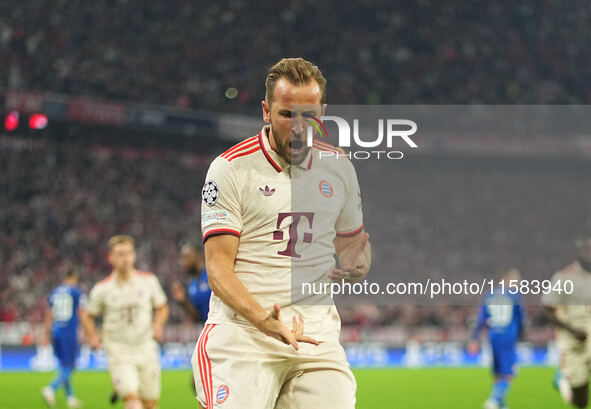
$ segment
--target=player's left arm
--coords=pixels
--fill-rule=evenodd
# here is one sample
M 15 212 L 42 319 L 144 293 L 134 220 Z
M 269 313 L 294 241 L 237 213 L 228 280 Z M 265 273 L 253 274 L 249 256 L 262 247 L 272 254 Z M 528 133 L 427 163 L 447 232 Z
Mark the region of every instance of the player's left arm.
M 154 309 L 154 319 L 152 324 L 154 332 L 154 339 L 158 341 L 162 341 L 163 337 L 163 328 L 168 318 L 169 312 L 169 308 L 167 303 L 161 306 Z
M 359 281 L 365 278 L 368 273 L 371 266 L 371 246 L 369 242 L 369 234 L 363 230 L 352 237 L 341 237 L 337 236 L 334 241 L 336 254 L 341 268 L 335 268 L 329 278 L 333 280 L 343 280 L 351 282 Z
M 334 240 L 335 251 L 341 268 L 335 268 L 329 278 L 333 280 L 344 280 L 350 282 L 360 281 L 365 278 L 369 271 L 371 264 L 371 246 L 369 242 L 369 234 L 364 230 L 363 217 L 360 188 L 355 170 L 351 162 L 347 161 L 343 170 L 344 178 L 344 185 L 346 189 L 344 204 L 335 225 L 336 236 Z
M 177 280 L 172 283 L 171 288 L 172 295 L 175 300 L 191 318 L 195 322 L 199 322 L 201 318 L 200 313 L 191 302 L 183 285 Z
M 163 337 L 163 328 L 168 318 L 169 312 L 169 308 L 167 302 L 167 298 L 157 278 L 154 275 L 154 290 L 152 298 L 152 303 L 154 310 L 152 326 L 153 332 L 153 336 L 156 341 L 162 341 Z

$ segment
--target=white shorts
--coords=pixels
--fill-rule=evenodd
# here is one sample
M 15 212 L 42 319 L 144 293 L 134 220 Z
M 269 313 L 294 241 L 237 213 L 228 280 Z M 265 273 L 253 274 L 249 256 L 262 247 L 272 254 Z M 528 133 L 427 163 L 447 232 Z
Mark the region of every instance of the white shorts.
M 570 345 L 570 347 L 560 349 L 560 365 L 561 371 L 572 387 L 577 388 L 588 384 L 591 371 L 591 356 L 589 344 L 585 343 L 581 343 L 580 345 Z
M 272 338 L 253 328 L 230 324 L 207 324 L 201 334 L 192 357 L 192 364 L 197 396 L 202 406 L 208 409 L 216 408 L 235 409 L 253 408 L 262 409 L 324 409 L 328 408 L 355 409 L 356 382 L 347 362 L 344 350 L 337 340 L 323 342 L 318 346 L 299 342 L 299 351 Z
M 123 398 L 130 394 L 138 394 L 140 399 L 149 400 L 158 400 L 161 392 L 161 373 L 158 344 L 155 341 L 151 340 L 142 344 L 133 346 L 115 343 L 111 343 L 105 344 L 105 351 L 107 355 L 109 370 L 114 388 L 118 395 Z

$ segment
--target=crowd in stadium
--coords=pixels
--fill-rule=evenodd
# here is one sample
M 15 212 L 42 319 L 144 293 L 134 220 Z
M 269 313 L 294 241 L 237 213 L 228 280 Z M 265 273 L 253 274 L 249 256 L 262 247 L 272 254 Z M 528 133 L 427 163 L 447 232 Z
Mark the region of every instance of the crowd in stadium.
M 179 262 L 179 248 L 185 241 L 200 241 L 199 224 L 200 192 L 205 169 L 200 156 L 165 152 L 124 150 L 114 152 L 106 149 L 87 150 L 79 145 L 48 145 L 42 149 L 22 150 L 0 149 L 0 184 L 2 191 L 0 209 L 1 242 L 0 263 L 2 270 L 0 277 L 0 320 L 31 320 L 39 323 L 48 291 L 61 280 L 60 275 L 70 263 L 79 268 L 86 289 L 110 272 L 106 257 L 106 240 L 117 233 L 126 232 L 137 239 L 138 268 L 157 272 L 165 283 L 173 278 L 183 278 Z
M 44 141 L 36 148 L 18 149 L 7 145 L 0 152 L 0 185 L 3 192 L 0 205 L 0 301 L 0 321 L 26 320 L 40 322 L 47 292 L 60 281 L 60 273 L 70 263 L 79 267 L 85 289 L 109 273 L 106 257 L 106 241 L 114 234 L 125 232 L 137 238 L 138 268 L 156 272 L 167 290 L 172 281 L 183 277 L 179 262 L 180 246 L 187 241 L 200 242 L 200 191 L 209 156 L 191 153 L 143 148 L 104 148 Z M 528 278 L 549 278 L 552 272 L 572 260 L 572 235 L 580 230 L 580 216 L 591 199 L 591 189 L 582 182 L 588 171 L 576 164 L 563 163 L 552 172 L 544 170 L 527 161 L 520 165 L 491 161 L 474 171 L 474 160 L 461 161 L 417 159 L 393 173 L 392 185 L 399 189 L 391 195 L 371 184 L 379 170 L 358 165 L 366 212 L 366 228 L 371 232 L 374 256 L 371 279 L 378 282 L 419 280 L 427 276 L 459 280 L 475 278 L 478 272 L 493 278 L 499 266 L 517 265 Z M 393 324 L 450 326 L 469 323 L 474 308 L 406 308 L 396 298 L 390 299 L 391 308 L 349 306 L 359 300 L 344 297 L 343 321 L 350 324 L 385 325 Z M 172 322 L 182 319 L 180 309 L 174 306 Z M 391 209 L 392 214 L 375 214 L 380 209 Z M 383 219 L 391 223 L 384 228 Z M 561 213 L 560 223 L 555 217 Z
M 143 2 L 141 6 L 125 0 L 101 0 L 96 2 L 48 0 L 42 6 L 37 2 L 6 2 L 0 6 L 0 83 L 9 89 L 39 90 L 169 105 L 184 108 L 247 112 L 258 112 L 263 93 L 264 67 L 269 67 L 281 56 L 302 56 L 318 64 L 328 80 L 329 101 L 334 104 L 485 103 L 552 103 L 591 103 L 591 80 L 583 68 L 590 64 L 585 40 L 590 32 L 588 7 L 577 7 L 570 2 L 524 0 L 517 5 L 509 0 L 481 3 L 428 0 L 405 2 L 378 0 L 335 2 L 306 1 L 279 3 L 262 3 L 253 7 L 245 0 L 228 0 L 200 3 L 184 0 Z M 230 86 L 239 90 L 235 98 L 227 99 L 224 93 Z M 315 33 L 313 39 L 298 33 Z

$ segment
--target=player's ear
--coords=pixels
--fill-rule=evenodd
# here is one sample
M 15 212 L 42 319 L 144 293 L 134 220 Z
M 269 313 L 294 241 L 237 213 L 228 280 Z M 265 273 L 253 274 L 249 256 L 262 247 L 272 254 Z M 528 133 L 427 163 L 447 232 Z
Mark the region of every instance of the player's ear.
M 269 123 L 271 122 L 270 115 L 270 104 L 268 104 L 266 100 L 262 100 L 262 105 L 263 119 L 265 123 Z

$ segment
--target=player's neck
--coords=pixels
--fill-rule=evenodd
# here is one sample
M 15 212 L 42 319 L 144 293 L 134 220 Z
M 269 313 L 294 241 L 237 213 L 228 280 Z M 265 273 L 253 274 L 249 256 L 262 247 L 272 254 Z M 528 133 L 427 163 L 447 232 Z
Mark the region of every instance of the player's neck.
M 65 279 L 63 282 L 64 285 L 70 286 L 72 287 L 76 285 L 77 283 L 73 280 Z
M 278 153 L 277 144 L 275 143 L 275 139 L 272 133 L 272 127 L 269 127 L 269 129 L 267 133 L 263 133 L 263 137 L 268 138 L 269 144 L 272 150 L 276 153 Z
M 132 270 L 128 270 L 118 271 L 116 270 L 114 271 L 117 281 L 122 282 L 127 282 L 131 277 L 134 271 L 133 268 Z

